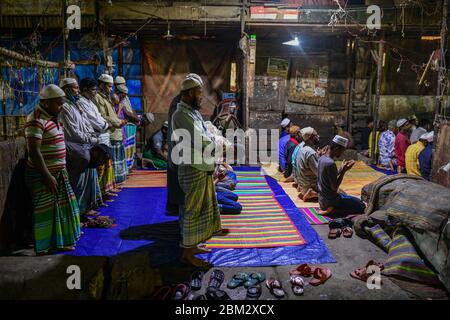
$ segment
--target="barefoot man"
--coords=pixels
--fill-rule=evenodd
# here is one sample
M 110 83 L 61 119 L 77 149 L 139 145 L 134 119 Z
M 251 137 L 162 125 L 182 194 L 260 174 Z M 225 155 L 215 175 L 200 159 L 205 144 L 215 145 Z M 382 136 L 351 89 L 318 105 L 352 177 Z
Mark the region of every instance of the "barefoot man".
M 180 136 L 184 142 L 186 130 L 190 135 L 190 140 L 187 144 L 190 148 L 188 157 L 189 163 L 175 159 L 179 152 L 176 145 L 170 156 L 172 161 L 178 164 L 178 176 L 179 184 L 184 194 L 184 205 L 180 206 L 180 213 L 179 217 L 182 241 L 180 245 L 183 249 L 181 260 L 186 263 L 199 267 L 209 266 L 206 262 L 195 257 L 195 254 L 209 252 L 202 246 L 203 242 L 215 235 L 222 233 L 219 208 L 217 202 L 213 178 L 213 173 L 215 169 L 214 156 L 206 157 L 204 151 L 214 146 L 214 142 L 209 136 L 202 117 L 199 111 L 202 98 L 202 83 L 198 80 L 198 76 L 188 76 L 182 81 L 181 99 L 172 118 L 173 137 L 177 142 Z M 195 143 L 196 136 L 202 139 L 199 143 Z
M 320 209 L 324 211 L 320 213 L 322 214 L 350 215 L 351 214 L 363 214 L 365 209 L 365 205 L 360 199 L 337 192 L 346 172 L 350 170 L 354 166 L 355 162 L 352 160 L 344 160 L 339 172 L 334 159 L 341 157 L 347 147 L 348 139 L 336 134 L 325 154 L 320 157 L 318 165 L 318 181 L 319 201 Z

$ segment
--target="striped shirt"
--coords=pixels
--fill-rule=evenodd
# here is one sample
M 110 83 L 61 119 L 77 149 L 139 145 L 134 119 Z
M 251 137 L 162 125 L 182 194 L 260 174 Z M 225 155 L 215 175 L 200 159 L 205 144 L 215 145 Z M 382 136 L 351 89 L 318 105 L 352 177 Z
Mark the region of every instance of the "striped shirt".
M 65 145 L 63 128 L 56 118 L 49 115 L 40 105 L 27 117 L 27 121 L 25 125 L 25 134 L 26 138 L 35 138 L 41 141 L 40 151 L 43 157 L 45 164 L 50 172 L 53 173 L 57 172 L 65 168 L 66 164 L 66 145 Z M 34 167 L 30 156 L 28 156 L 28 164 L 30 167 Z

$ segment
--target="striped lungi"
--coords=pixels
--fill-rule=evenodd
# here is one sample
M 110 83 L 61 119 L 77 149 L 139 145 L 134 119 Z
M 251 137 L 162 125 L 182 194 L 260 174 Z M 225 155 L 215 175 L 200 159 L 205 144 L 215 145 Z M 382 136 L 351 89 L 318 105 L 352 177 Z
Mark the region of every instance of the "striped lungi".
M 122 141 L 113 141 L 112 139 L 110 148 L 111 152 L 111 155 L 113 166 L 114 171 L 115 183 L 121 183 L 125 181 L 128 173 L 128 169 L 126 163 L 125 153 L 125 149 Z
M 90 210 L 98 208 L 99 206 L 103 204 L 99 181 L 97 172 L 95 168 L 86 168 L 79 177 L 78 182 L 75 188 L 74 187 L 74 192 L 78 200 L 80 214 L 84 214 Z
M 125 139 L 124 144 L 126 157 L 126 161 L 128 169 L 130 169 L 133 167 L 135 158 L 136 150 L 136 138 L 137 126 L 133 124 L 127 124 L 125 127 Z
M 44 252 L 50 249 L 67 247 L 75 245 L 80 237 L 80 223 L 79 208 L 76 197 L 72 189 L 66 168 L 52 175 L 56 178 L 58 185 L 58 193 L 54 196 L 43 183 L 41 173 L 34 169 L 27 166 L 25 175 L 27 186 L 32 195 L 33 201 L 33 229 L 36 253 Z
M 115 180 L 114 171 L 111 159 L 109 159 L 106 164 L 97 167 L 97 171 L 98 175 L 101 194 L 104 196 L 115 188 Z
M 182 240 L 181 246 L 186 248 L 193 247 L 209 239 L 212 235 L 221 231 L 221 225 L 220 214 L 216 197 L 212 174 L 197 169 L 190 166 L 178 166 L 178 176 L 180 185 L 185 195 L 185 203 L 180 213 L 180 225 Z

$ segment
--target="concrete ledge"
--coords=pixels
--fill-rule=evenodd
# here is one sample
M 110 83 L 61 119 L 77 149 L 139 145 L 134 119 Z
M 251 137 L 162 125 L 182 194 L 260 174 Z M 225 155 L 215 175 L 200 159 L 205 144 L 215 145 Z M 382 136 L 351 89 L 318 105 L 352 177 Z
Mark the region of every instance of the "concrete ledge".
M 100 299 L 104 296 L 105 282 L 107 272 L 108 262 L 108 257 L 80 257 L 64 255 L 52 255 L 54 256 L 6 257 L 0 257 L 0 299 L 15 299 L 13 300 L 31 299 L 48 300 L 46 299 L 73 300 Z M 69 290 L 67 286 L 67 280 L 74 273 L 67 273 L 68 267 L 74 265 L 80 268 L 80 277 L 81 289 Z

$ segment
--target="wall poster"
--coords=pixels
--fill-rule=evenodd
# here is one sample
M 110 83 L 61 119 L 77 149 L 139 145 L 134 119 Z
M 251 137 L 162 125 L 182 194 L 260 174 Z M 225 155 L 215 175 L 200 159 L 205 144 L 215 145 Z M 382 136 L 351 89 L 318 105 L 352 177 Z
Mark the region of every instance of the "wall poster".
M 291 77 L 289 83 L 288 100 L 294 102 L 322 106 L 328 106 L 328 81 L 329 65 L 328 56 L 312 56 L 305 58 L 297 58 L 293 60 Z

